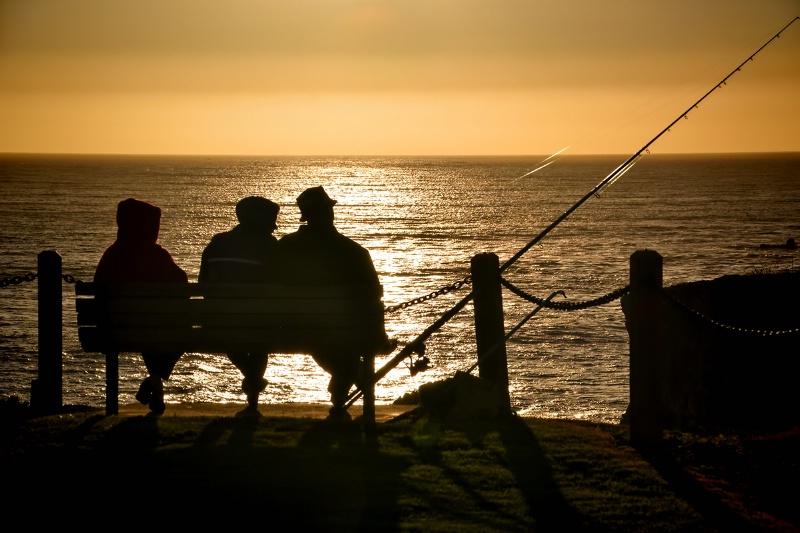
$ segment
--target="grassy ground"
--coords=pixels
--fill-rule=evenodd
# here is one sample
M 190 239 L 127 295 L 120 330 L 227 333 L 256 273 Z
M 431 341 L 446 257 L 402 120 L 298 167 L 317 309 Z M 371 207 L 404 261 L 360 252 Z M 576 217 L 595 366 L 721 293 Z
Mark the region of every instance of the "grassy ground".
M 9 523 L 32 519 L 38 524 L 95 528 L 104 524 L 162 530 L 174 527 L 221 526 L 316 531 L 800 531 L 796 453 L 800 430 L 756 436 L 668 434 L 662 446 L 643 451 L 630 445 L 626 426 L 512 417 L 496 420 L 450 421 L 433 419 L 420 411 L 378 425 L 375 435 L 364 434 L 359 423 L 337 425 L 309 418 L 280 418 L 103 416 L 102 411 L 77 409 L 57 415 L 31 417 L 24 408 L 6 408 L 0 411 L 0 467 L 4 484 L 3 512 Z

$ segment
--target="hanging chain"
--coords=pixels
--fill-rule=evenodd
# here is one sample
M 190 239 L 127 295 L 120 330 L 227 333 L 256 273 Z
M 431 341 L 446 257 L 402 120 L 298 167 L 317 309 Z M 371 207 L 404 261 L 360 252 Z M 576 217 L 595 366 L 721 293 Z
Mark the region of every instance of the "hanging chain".
M 413 305 L 427 301 L 461 288 L 462 286 L 472 284 L 471 276 L 467 276 L 461 280 L 455 282 L 448 286 L 443 287 L 426 295 L 392 306 L 385 307 L 385 312 L 389 313 L 412 306 Z
M 546 299 L 542 299 L 532 295 L 517 287 L 507 280 L 501 277 L 501 284 L 516 295 L 526 300 L 536 304 L 542 307 L 559 310 L 570 311 L 584 309 L 605 304 L 620 298 L 629 292 L 629 286 L 623 287 L 608 294 L 592 300 L 581 302 L 554 302 Z
M 39 276 L 35 273 L 31 272 L 25 275 L 15 276 L 11 277 L 0 280 L 0 288 L 4 288 L 10 285 L 16 285 L 20 284 L 24 282 L 30 282 L 35 280 Z M 63 280 L 67 283 L 75 283 L 78 281 L 73 275 L 65 274 L 61 276 Z
M 704 322 L 709 325 L 719 329 L 764 337 L 778 335 L 795 335 L 800 333 L 800 327 L 778 330 L 765 330 L 731 325 L 723 323 L 711 318 L 692 308 L 664 289 L 663 294 L 668 302 L 679 310 Z
M 27 274 L 13 277 L 7 278 L 0 280 L 0 287 L 4 288 L 10 285 L 15 285 L 20 284 L 24 282 L 28 282 L 32 281 L 36 279 L 37 274 L 32 272 Z

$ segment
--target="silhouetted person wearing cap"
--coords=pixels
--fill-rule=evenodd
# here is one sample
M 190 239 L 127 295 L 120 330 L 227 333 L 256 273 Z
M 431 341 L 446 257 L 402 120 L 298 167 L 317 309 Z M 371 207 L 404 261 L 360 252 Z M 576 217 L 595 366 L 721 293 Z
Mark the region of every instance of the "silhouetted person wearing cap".
M 169 252 L 157 243 L 161 213 L 160 208 L 149 203 L 130 198 L 119 202 L 115 219 L 118 227 L 117 238 L 104 252 L 96 268 L 93 282 L 100 283 L 175 282 L 188 282 L 188 276 L 174 261 Z M 156 414 L 161 414 L 165 411 L 163 384 L 163 380 L 168 380 L 182 353 L 143 353 L 142 357 L 149 374 L 142 382 L 135 398 Z
M 276 222 L 279 209 L 277 204 L 263 197 L 252 196 L 241 199 L 236 206 L 236 213 L 239 223 L 231 230 L 214 235 L 203 252 L 198 281 L 202 283 L 266 283 L 271 281 L 274 256 L 277 240 L 272 234 L 277 228 Z M 226 355 L 243 375 L 242 388 L 247 397 L 248 408 L 242 413 L 258 413 L 259 394 L 266 388 L 267 382 L 263 377 L 268 363 L 268 353 L 230 353 Z
M 382 289 L 369 252 L 363 247 L 341 233 L 335 228 L 333 207 L 337 202 L 329 197 L 322 186 L 307 189 L 297 197 L 297 204 L 301 213 L 300 222 L 307 222 L 295 232 L 284 236 L 278 242 L 278 254 L 280 267 L 279 278 L 282 282 L 291 285 L 312 286 L 358 286 L 359 295 L 381 294 Z M 332 407 L 329 414 L 332 419 L 350 419 L 345 407 L 351 386 L 359 379 L 359 359 L 364 354 L 354 353 L 327 352 L 311 354 L 316 362 L 331 376 L 328 389 L 331 395 Z

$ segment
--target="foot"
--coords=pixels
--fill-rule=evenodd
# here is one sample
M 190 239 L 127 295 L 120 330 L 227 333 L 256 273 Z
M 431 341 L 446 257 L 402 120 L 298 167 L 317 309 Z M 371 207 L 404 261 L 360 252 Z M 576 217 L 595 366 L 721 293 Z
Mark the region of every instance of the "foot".
M 165 411 L 165 405 L 163 401 L 154 401 L 149 402 L 149 408 L 151 412 L 156 415 L 162 415 Z
M 135 396 L 136 400 L 140 403 L 144 405 L 148 405 L 151 401 L 153 393 L 153 385 L 150 377 L 143 380 Z
M 243 410 L 236 413 L 235 416 L 237 418 L 259 418 L 263 416 L 258 410 L 257 407 L 248 406 Z
M 352 421 L 352 418 L 348 411 L 343 407 L 338 407 L 334 406 L 329 410 L 329 414 L 326 420 L 337 423 L 344 423 Z
M 156 376 L 151 376 L 150 380 L 152 384 L 152 394 L 149 403 L 149 408 L 151 412 L 160 415 L 165 411 L 164 394 L 162 379 Z

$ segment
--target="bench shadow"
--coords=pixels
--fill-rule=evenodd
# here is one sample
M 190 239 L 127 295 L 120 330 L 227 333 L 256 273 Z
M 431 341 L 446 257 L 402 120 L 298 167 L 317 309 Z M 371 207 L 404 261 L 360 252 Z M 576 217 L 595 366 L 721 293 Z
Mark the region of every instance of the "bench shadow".
M 106 429 L 94 429 L 102 417 L 90 418 L 71 432 L 66 446 L 53 446 L 24 457 L 12 479 L 21 491 L 6 500 L 12 507 L 38 500 L 47 502 L 47 511 L 56 513 L 63 524 L 84 525 L 100 516 L 113 516 L 115 521 L 142 528 L 156 516 L 159 528 L 223 525 L 229 527 L 280 527 L 290 524 L 294 531 L 400 531 L 408 520 L 400 498 L 410 490 L 406 476 L 415 465 L 437 464 L 446 470 L 441 474 L 464 489 L 474 504 L 506 515 L 501 519 L 518 525 L 521 516 L 539 531 L 581 529 L 577 514 L 559 492 L 537 438 L 523 420 L 512 418 L 482 423 L 443 423 L 444 428 L 462 432 L 468 440 L 463 450 L 484 446 L 491 434 L 492 447 L 502 447 L 503 467 L 513 476 L 529 510 L 499 509 L 483 495 L 468 471 L 453 466 L 441 455 L 447 452 L 432 439 L 428 448 L 415 439 L 426 430 L 424 420 L 404 420 L 394 427 L 391 422 L 378 424 L 377 433 L 366 432 L 360 423 L 334 424 L 321 420 L 271 417 L 249 418 L 214 417 L 189 419 L 144 416 L 120 419 Z
M 209 511 L 226 516 L 226 525 L 290 525 L 294 531 L 350 531 L 371 530 L 392 531 L 398 529 L 397 481 L 407 464 L 378 452 L 376 436 L 364 432 L 359 423 L 333 424 L 326 421 L 261 417 L 257 418 L 223 418 L 209 419 L 197 436 L 186 446 L 161 447 L 138 468 L 177 483 L 181 488 L 165 500 L 172 502 L 182 501 L 201 512 Z M 158 523 L 185 527 L 187 522 L 203 524 L 202 517 L 185 515 L 180 517 L 168 517 Z
M 319 492 L 321 511 L 327 515 L 326 528 L 339 531 L 399 531 L 401 518 L 398 506 L 398 489 L 402 473 L 409 467 L 407 461 L 381 452 L 379 442 L 380 427 L 365 426 L 357 420 L 350 423 L 336 423 L 325 420 L 315 421 L 301 437 L 296 448 L 297 457 L 310 477 L 316 480 L 306 486 Z

